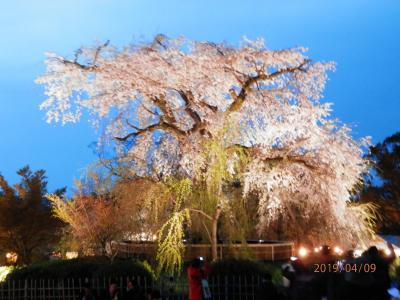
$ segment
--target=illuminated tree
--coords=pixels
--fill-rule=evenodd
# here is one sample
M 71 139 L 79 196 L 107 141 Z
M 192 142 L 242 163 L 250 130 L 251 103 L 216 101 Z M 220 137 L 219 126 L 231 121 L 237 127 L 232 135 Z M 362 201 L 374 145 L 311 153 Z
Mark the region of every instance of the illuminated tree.
M 132 44 L 120 50 L 108 44 L 80 48 L 72 59 L 48 53 L 47 72 L 36 81 L 45 85 L 47 98 L 40 107 L 47 110 L 47 122 L 78 122 L 85 110 L 89 112 L 95 125 L 104 130 L 99 145 L 114 145 L 119 162 L 128 165 L 130 172 L 136 176 L 149 176 L 157 180 L 170 176 L 188 177 L 195 182 L 202 173 L 197 170 L 209 167 L 205 149 L 207 141 L 219 139 L 227 153 L 233 149 L 242 149 L 247 158 L 246 166 L 238 170 L 233 167 L 238 159 L 236 150 L 227 156 L 226 169 L 235 180 L 229 181 L 241 186 L 243 197 L 255 195 L 259 198 L 257 228 L 260 235 L 274 232 L 277 225 L 282 226 L 285 237 L 311 243 L 336 241 L 344 244 L 365 241 L 370 237 L 372 221 L 367 207 L 347 205 L 363 179 L 361 175 L 367 170 L 367 162 L 363 160 L 363 147 L 368 145 L 368 139 L 353 140 L 348 127 L 330 117 L 331 104 L 320 102 L 327 77 L 326 72 L 334 68 L 334 63 L 313 62 L 305 56 L 305 48 L 294 48 L 275 51 L 267 49 L 262 40 L 245 40 L 239 48 L 208 42 L 194 42 L 183 39 L 169 39 L 159 34 L 151 43 Z M 217 196 L 225 202 L 226 189 L 223 181 Z
M 6 252 L 17 253 L 17 264 L 28 264 L 35 260 L 47 258 L 50 253 L 60 238 L 63 225 L 59 220 L 52 216 L 50 203 L 45 196 L 47 193 L 47 183 L 44 169 L 32 172 L 27 165 L 16 173 L 21 177 L 21 181 L 13 186 L 10 186 L 3 176 L 0 175 L 0 250 Z M 65 191 L 65 189 L 58 189 L 55 194 L 61 196 Z

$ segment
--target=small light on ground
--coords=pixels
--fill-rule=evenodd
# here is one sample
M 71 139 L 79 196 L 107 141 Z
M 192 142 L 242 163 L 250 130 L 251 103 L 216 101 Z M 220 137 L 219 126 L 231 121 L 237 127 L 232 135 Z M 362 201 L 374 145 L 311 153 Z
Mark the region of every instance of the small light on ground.
M 72 251 L 67 251 L 65 255 L 67 259 L 73 259 L 78 257 L 78 252 Z
M 16 263 L 18 258 L 18 257 L 17 253 L 13 252 L 9 252 L 5 255 L 7 263 L 12 264 Z

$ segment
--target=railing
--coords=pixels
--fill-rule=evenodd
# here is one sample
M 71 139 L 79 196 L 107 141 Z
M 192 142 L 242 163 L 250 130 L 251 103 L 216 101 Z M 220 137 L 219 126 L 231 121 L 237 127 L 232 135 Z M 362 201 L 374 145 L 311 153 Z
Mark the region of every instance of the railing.
M 289 242 L 275 242 L 273 243 L 246 244 L 245 246 L 238 244 L 218 244 L 218 255 L 220 259 L 230 257 L 238 257 L 242 251 L 248 251 L 255 259 L 269 261 L 284 260 L 293 255 L 293 243 Z M 117 252 L 119 256 L 140 258 L 144 259 L 154 257 L 156 252 L 156 244 L 152 243 L 113 243 L 112 247 Z M 192 244 L 188 245 L 185 245 L 184 258 L 187 261 L 200 256 L 211 257 L 211 245 L 207 244 Z
M 16 281 L 8 281 L 0 284 L 0 300 L 52 300 L 56 299 L 63 300 L 77 300 L 84 285 L 88 283 L 96 296 L 101 296 L 107 288 L 111 280 L 110 278 L 93 278 L 91 279 L 32 279 Z M 262 286 L 262 278 L 258 276 L 221 276 L 210 278 L 209 283 L 213 300 L 255 300 Z M 186 280 L 181 280 L 177 281 L 170 278 L 165 278 L 156 282 L 143 278 L 136 277 L 135 280 L 137 286 L 143 291 L 144 295 L 150 290 L 158 290 L 164 300 L 181 300 L 188 299 L 188 286 Z M 117 282 L 122 293 L 126 290 L 126 286 L 127 278 L 120 277 Z

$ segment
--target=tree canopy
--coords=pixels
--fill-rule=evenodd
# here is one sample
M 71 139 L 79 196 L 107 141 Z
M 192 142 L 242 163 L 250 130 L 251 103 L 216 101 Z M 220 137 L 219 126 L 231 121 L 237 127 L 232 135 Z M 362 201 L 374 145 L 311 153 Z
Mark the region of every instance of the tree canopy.
M 58 241 L 61 233 L 62 222 L 52 215 L 50 203 L 45 196 L 47 193 L 47 183 L 44 169 L 33 172 L 26 166 L 17 172 L 21 178 L 21 182 L 11 187 L 4 178 L 0 174 L 0 250 L 7 252 L 15 252 L 18 256 L 17 264 L 29 264 L 33 260 L 48 257 L 49 253 Z M 61 195 L 64 193 L 65 189 L 58 189 L 54 194 Z
M 306 49 L 301 47 L 279 50 L 266 49 L 262 38 L 252 41 L 245 39 L 239 48 L 220 43 L 189 41 L 183 38 L 173 39 L 158 34 L 150 43 L 138 43 L 119 49 L 109 43 L 81 48 L 70 58 L 48 53 L 46 73 L 36 80 L 45 86 L 47 98 L 40 107 L 46 111 L 48 122 L 78 122 L 84 111 L 88 111 L 95 126 L 104 130 L 98 145 L 114 147 L 118 163 L 127 164 L 131 173 L 137 176 L 149 176 L 157 180 L 172 176 L 185 177 L 195 181 L 211 167 L 203 153 L 208 140 L 218 139 L 224 150 L 231 153 L 226 160 L 227 170 L 235 180 L 228 181 L 240 186 L 243 198 L 253 195 L 258 196 L 258 234 L 263 235 L 273 232 L 277 223 L 282 224 L 286 237 L 309 243 L 334 241 L 349 244 L 366 241 L 371 233 L 371 220 L 368 208 L 348 204 L 360 186 L 368 165 L 362 156 L 369 139 L 353 140 L 349 127 L 330 117 L 331 104 L 321 102 L 328 71 L 334 69 L 334 63 L 313 61 L 306 56 Z M 248 159 L 245 167 L 238 169 L 234 167 L 239 158 L 238 152 L 230 149 L 240 149 L 246 153 Z M 223 195 L 226 191 L 223 181 L 219 187 Z
M 369 180 L 362 195 L 361 200 L 365 202 L 373 202 L 379 204 L 383 221 L 380 225 L 380 230 L 386 233 L 398 234 L 400 231 L 400 150 L 400 131 L 386 138 L 383 141 L 371 146 L 368 158 L 373 162 L 372 167 L 372 180 Z

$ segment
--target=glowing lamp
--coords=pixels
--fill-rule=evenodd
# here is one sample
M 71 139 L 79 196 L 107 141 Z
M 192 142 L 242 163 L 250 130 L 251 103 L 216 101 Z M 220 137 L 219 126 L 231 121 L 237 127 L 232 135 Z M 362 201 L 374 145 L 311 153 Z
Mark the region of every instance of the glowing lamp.
M 317 247 L 315 247 L 314 250 L 315 253 L 317 253 L 321 250 Z
M 306 248 L 302 247 L 301 247 L 298 252 L 298 253 L 300 257 L 304 257 L 307 256 L 308 252 L 308 250 Z
M 18 258 L 18 257 L 17 253 L 13 252 L 7 252 L 5 256 L 8 263 L 16 263 L 16 262 Z
M 340 247 L 336 246 L 335 248 L 334 246 L 334 252 L 337 254 L 341 255 L 343 252 L 343 251 Z
M 74 251 L 68 251 L 67 253 L 66 251 L 65 257 L 68 259 L 73 259 L 78 257 L 78 252 Z

